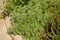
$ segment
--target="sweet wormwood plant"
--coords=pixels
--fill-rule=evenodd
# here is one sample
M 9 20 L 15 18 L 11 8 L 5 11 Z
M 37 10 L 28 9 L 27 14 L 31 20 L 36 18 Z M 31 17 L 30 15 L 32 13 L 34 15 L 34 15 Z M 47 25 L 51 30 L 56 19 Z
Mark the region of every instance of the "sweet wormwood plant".
M 12 27 L 9 28 L 8 31 L 9 34 L 13 34 L 18 35 L 16 34 L 21 35 L 26 39 L 23 39 L 23 40 L 27 39 L 25 40 L 60 40 L 60 2 L 59 4 L 60 0 L 4 0 L 4 1 L 6 5 L 5 6 L 5 10 L 7 14 L 10 13 L 11 19 L 12 24 L 11 22 L 12 26 Z

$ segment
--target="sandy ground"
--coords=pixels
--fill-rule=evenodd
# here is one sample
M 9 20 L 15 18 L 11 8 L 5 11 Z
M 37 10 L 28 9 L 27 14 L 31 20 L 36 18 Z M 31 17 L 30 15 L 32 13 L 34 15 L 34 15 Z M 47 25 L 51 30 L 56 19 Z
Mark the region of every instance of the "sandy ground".
M 18 35 L 12 35 L 14 34 L 9 35 L 7 32 L 7 30 L 10 26 L 11 25 L 10 22 L 11 24 L 10 19 L 8 16 L 5 21 L 5 19 L 0 19 L 0 40 L 22 40 L 22 37 Z

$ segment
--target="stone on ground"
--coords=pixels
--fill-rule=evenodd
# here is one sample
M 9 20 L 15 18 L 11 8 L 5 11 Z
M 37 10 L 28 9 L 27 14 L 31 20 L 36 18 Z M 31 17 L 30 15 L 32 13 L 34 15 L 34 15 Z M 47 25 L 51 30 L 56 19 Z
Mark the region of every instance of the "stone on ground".
M 22 37 L 18 35 L 13 35 L 12 33 L 11 37 L 12 35 L 13 40 L 22 40 Z

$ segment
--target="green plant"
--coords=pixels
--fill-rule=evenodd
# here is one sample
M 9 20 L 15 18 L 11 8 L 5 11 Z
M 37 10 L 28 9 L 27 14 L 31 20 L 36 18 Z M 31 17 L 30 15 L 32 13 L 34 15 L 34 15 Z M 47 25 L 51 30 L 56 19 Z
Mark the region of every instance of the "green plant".
M 59 37 L 60 34 L 59 34 L 60 32 L 58 30 L 60 30 L 59 28 L 60 28 L 60 17 L 59 16 L 60 16 L 59 12 L 60 12 L 60 8 L 59 7 L 60 7 L 60 4 L 59 3 L 60 1 L 59 0 L 56 0 L 56 1 L 55 0 L 6 0 L 5 2 L 6 2 L 6 7 L 5 7 L 6 12 L 9 12 L 11 17 L 11 21 L 12 23 L 11 24 L 12 24 L 12 27 L 9 28 L 8 30 L 8 33 L 10 33 L 10 34 L 15 34 L 15 35 L 18 34 L 24 36 L 24 38 L 28 39 L 28 40 L 60 40 Z M 59 32 L 57 35 L 57 31 Z M 59 5 L 57 5 L 58 3 Z M 9 3 L 7 4 L 7 3 Z M 59 17 L 57 18 L 57 17 Z M 57 31 L 56 30 L 57 30 Z M 56 32 L 56 33 L 55 32 Z M 56 38 L 57 37 L 57 38 Z M 55 39 L 56 38 L 56 39 Z

